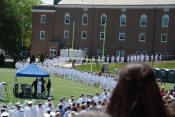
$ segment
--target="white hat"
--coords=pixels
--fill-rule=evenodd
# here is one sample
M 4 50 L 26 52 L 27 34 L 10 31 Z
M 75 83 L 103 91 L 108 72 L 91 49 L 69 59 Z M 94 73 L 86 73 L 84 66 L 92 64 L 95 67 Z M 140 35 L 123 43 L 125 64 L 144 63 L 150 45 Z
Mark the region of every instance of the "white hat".
M 9 113 L 5 112 L 4 112 L 0 115 L 3 117 L 8 117 L 9 115 Z
M 56 113 L 54 112 L 50 112 L 50 115 L 54 117 L 55 117 Z
M 42 116 L 45 117 L 50 117 L 50 115 L 46 113 Z
M 33 102 L 32 101 L 28 101 L 27 104 L 33 104 Z

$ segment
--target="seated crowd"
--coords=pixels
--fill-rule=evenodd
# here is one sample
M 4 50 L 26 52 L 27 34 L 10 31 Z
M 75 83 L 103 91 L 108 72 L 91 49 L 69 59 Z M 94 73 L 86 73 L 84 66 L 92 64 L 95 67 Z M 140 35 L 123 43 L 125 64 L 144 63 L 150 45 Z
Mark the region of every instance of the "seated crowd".
M 120 75 L 118 83 L 112 92 L 112 93 L 104 91 L 101 95 L 98 92 L 93 98 L 92 95 L 86 97 L 82 93 L 80 97 L 77 102 L 72 95 L 66 104 L 66 98 L 61 98 L 59 103 L 54 110 L 54 105 L 50 98 L 48 98 L 48 101 L 43 104 L 39 101 L 35 107 L 31 101 L 27 103 L 28 105 L 24 108 L 24 112 L 20 109 L 20 104 L 16 104 L 16 109 L 12 112 L 13 117 L 75 117 L 75 116 L 80 117 L 175 117 L 175 108 L 174 91 L 165 92 L 162 88 L 161 92 L 156 81 L 154 73 L 152 69 L 149 65 L 142 63 L 131 63 L 124 66 L 120 73 Z M 1 117 L 8 117 L 8 110 L 6 105 L 1 110 Z M 24 113 L 25 116 L 21 116 L 19 113 Z M 16 113 L 20 115 L 14 116 Z M 92 113 L 92 111 L 96 113 Z

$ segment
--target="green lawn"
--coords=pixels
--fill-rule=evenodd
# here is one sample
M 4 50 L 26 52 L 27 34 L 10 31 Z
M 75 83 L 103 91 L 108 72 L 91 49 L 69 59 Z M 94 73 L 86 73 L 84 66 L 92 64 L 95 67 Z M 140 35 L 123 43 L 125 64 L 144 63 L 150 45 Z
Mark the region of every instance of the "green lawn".
M 150 66 L 157 68 L 164 68 L 171 69 L 175 69 L 175 61 L 167 61 L 165 62 L 155 62 L 154 61 L 153 66 L 151 62 L 150 63 L 149 62 Z M 118 69 L 120 69 L 127 63 L 115 63 L 113 64 L 109 64 L 109 73 L 115 74 L 114 70 L 117 66 Z M 87 65 L 80 65 L 76 66 L 76 69 L 78 69 L 82 71 L 86 71 L 90 72 L 90 69 L 91 65 L 89 64 L 85 64 Z M 102 64 L 99 64 L 98 68 L 95 63 L 94 65 L 93 63 L 93 72 L 97 72 L 97 73 L 101 71 Z
M 81 93 L 88 94 L 93 94 L 93 95 L 97 92 L 102 92 L 102 89 L 96 88 L 89 86 L 87 86 L 77 82 L 73 82 L 69 80 L 63 79 L 59 77 L 52 76 L 51 79 L 52 86 L 51 89 L 51 95 L 54 96 L 55 99 L 54 100 L 55 105 L 57 105 L 60 98 L 65 97 L 67 98 L 65 99 L 69 99 L 70 95 L 74 95 L 77 100 Z M 0 68 L 0 82 L 4 81 L 8 83 L 8 84 L 7 88 L 10 99 L 10 101 L 12 101 L 14 103 L 18 101 L 22 101 L 21 102 L 25 99 L 15 98 L 13 95 L 12 90 L 14 85 L 15 73 L 15 71 L 17 70 L 13 69 Z M 21 83 L 32 84 L 32 82 L 36 79 L 34 78 L 29 78 L 19 77 L 18 80 Z M 7 100 L 7 98 L 6 94 L 3 94 L 4 100 Z M 0 102 L 1 103 L 7 103 L 5 102 Z M 3 90 L 4 92 L 4 89 Z
M 96 88 L 89 86 L 87 86 L 77 82 L 72 82 L 72 81 L 60 78 L 61 77 L 52 76 L 51 79 L 52 85 L 51 94 L 55 99 L 53 100 L 55 104 L 56 105 L 57 105 L 60 98 L 62 97 L 66 97 L 66 99 L 69 99 L 70 95 L 74 95 L 77 100 L 78 98 L 81 93 L 88 94 L 93 94 L 93 95 L 97 92 L 102 92 L 102 89 Z M 8 84 L 7 88 L 10 99 L 10 101 L 14 103 L 18 101 L 22 101 L 21 102 L 25 99 L 15 98 L 13 95 L 12 90 L 14 85 L 15 73 L 15 71 L 17 70 L 13 69 L 0 68 L 0 82 L 4 81 L 8 83 Z M 23 78 L 18 78 L 18 81 L 21 83 L 32 84 L 32 82 L 36 79 L 34 78 L 25 78 L 21 77 Z M 159 85 L 161 87 L 165 87 L 167 91 L 173 88 L 174 84 L 167 83 L 166 85 L 160 85 L 160 82 Z M 6 94 L 3 94 L 4 99 L 7 100 Z M 118 66 L 122 66 L 122 64 L 117 64 Z M 6 102 L 1 102 L 0 100 L 0 103 L 8 103 Z M 99 69 L 97 68 L 96 68 L 97 70 Z M 82 67 L 84 67 L 83 65 Z M 87 67 L 86 69 L 88 69 Z M 4 89 L 3 90 L 4 92 Z

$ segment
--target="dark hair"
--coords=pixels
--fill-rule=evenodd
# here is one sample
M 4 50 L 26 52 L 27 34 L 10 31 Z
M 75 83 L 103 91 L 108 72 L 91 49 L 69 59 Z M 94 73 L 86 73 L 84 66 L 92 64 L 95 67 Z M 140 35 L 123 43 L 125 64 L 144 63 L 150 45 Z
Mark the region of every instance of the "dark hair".
M 167 111 L 162 101 L 159 88 L 155 79 L 155 76 L 153 72 L 151 67 L 149 65 L 142 63 L 131 63 L 124 66 L 120 73 L 120 77 L 117 85 L 113 91 L 113 92 L 110 98 L 110 102 L 108 106 L 107 107 L 107 113 L 111 115 L 113 117 L 167 117 Z

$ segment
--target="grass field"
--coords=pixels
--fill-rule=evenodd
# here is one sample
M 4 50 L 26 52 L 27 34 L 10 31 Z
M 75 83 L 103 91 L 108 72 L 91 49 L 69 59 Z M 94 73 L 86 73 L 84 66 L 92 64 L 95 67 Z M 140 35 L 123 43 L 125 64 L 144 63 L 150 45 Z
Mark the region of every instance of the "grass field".
M 153 64 L 153 67 L 151 61 L 150 63 L 147 64 L 150 64 L 152 67 L 156 68 L 164 68 L 171 69 L 175 69 L 175 61 L 168 61 L 164 62 L 154 62 Z M 114 68 L 115 70 L 116 66 L 119 70 L 120 69 L 127 63 L 115 63 L 113 64 L 109 64 L 109 68 L 108 66 L 109 70 L 109 73 L 115 74 Z M 80 65 L 76 66 L 76 69 L 78 69 L 82 71 L 86 71 L 90 72 L 90 69 L 91 65 L 89 64 L 85 64 L 87 65 Z M 95 63 L 94 65 L 93 63 L 93 72 L 96 72 L 97 73 L 101 71 L 102 65 L 103 64 L 99 64 L 98 68 Z
M 78 98 L 81 93 L 88 94 L 93 94 L 93 95 L 97 92 L 102 92 L 102 89 L 97 88 L 89 86 L 87 86 L 77 82 L 73 82 L 69 80 L 63 79 L 61 77 L 51 76 L 52 87 L 51 90 L 51 94 L 55 99 L 53 100 L 56 106 L 59 102 L 59 99 L 63 97 L 66 97 L 66 99 L 69 99 L 70 95 L 74 95 L 77 100 Z M 14 69 L 0 68 L 0 82 L 4 81 L 8 83 L 8 84 L 7 88 L 10 99 L 11 102 L 16 103 L 14 102 L 21 101 L 21 102 L 25 99 L 15 98 L 13 95 L 13 89 L 15 77 L 15 74 L 16 70 Z M 154 66 L 160 68 L 169 68 L 174 69 L 175 67 L 175 62 L 164 62 L 160 63 L 155 63 Z M 18 81 L 21 83 L 32 84 L 32 82 L 36 79 L 34 78 L 26 78 L 22 77 L 21 79 L 19 76 Z M 113 73 L 114 73 L 114 69 L 117 65 L 117 68 L 121 68 L 124 64 L 110 64 L 109 67 L 110 72 Z M 169 90 L 173 88 L 174 86 L 174 84 L 167 83 L 166 85 L 161 85 L 159 82 L 159 86 L 161 87 L 165 87 L 166 90 Z M 82 70 L 85 71 L 91 70 L 90 69 L 90 65 L 84 65 L 80 66 L 77 66 L 77 68 Z M 101 68 L 102 65 L 99 66 L 101 67 L 96 67 L 95 63 L 94 66 L 93 64 L 94 68 L 93 70 L 96 72 L 99 72 Z M 7 98 L 6 94 L 3 94 L 4 100 L 7 100 Z M 0 103 L 6 103 L 8 102 L 4 102 L 0 101 Z M 4 89 L 3 90 L 4 92 Z
M 77 82 L 73 82 L 69 80 L 63 79 L 59 77 L 51 76 L 51 84 L 52 82 L 51 91 L 51 95 L 55 98 L 54 101 L 55 105 L 57 105 L 59 101 L 60 98 L 65 97 L 67 98 L 65 99 L 69 99 L 70 95 L 74 95 L 75 99 L 76 98 L 77 100 L 81 93 L 88 94 L 93 94 L 93 95 L 97 92 L 101 92 L 102 90 L 103 89 L 96 88 L 89 86 L 87 86 Z M 15 73 L 15 71 L 17 70 L 13 69 L 0 68 L 0 82 L 4 81 L 8 83 L 8 84 L 7 88 L 10 99 L 10 101 L 14 103 L 18 101 L 22 101 L 21 102 L 25 99 L 15 98 L 13 95 L 13 90 L 12 90 L 14 85 Z M 32 82 L 36 79 L 34 78 L 29 78 L 19 77 L 18 80 L 21 83 L 32 84 Z M 4 100 L 7 100 L 6 92 L 4 95 L 3 93 Z M 5 102 L 0 102 L 1 103 L 7 103 Z M 4 92 L 4 89 L 3 90 Z

